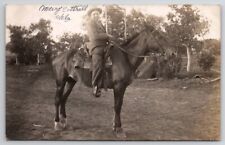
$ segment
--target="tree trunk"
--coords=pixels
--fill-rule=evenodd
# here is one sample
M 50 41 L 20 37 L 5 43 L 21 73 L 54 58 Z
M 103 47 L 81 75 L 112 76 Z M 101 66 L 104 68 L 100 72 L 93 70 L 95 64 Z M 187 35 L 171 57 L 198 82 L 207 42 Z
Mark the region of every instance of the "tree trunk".
M 18 55 L 16 55 L 16 65 L 19 65 L 18 59 Z
M 191 56 L 190 49 L 191 48 L 187 47 L 187 72 L 190 72 L 191 62 Z
M 105 5 L 105 12 L 106 24 L 106 32 L 108 35 L 108 20 L 107 7 Z
M 186 48 L 187 52 L 187 72 L 190 72 L 191 64 L 191 55 L 190 48 L 185 44 L 182 45 Z
M 41 64 L 40 63 L 40 56 L 38 52 L 37 57 L 37 65 Z

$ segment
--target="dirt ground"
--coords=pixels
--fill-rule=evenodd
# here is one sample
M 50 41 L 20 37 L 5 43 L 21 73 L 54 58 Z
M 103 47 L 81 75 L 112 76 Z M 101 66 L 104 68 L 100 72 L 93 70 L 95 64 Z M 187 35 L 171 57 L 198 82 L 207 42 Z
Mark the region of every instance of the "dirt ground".
M 7 66 L 6 87 L 6 136 L 8 140 L 119 140 L 112 130 L 113 108 L 113 94 L 111 90 L 103 93 L 102 97 L 98 98 L 94 98 L 91 94 L 91 89 L 85 87 L 79 83 L 75 86 L 68 100 L 67 106 L 68 126 L 66 130 L 60 131 L 54 131 L 54 105 L 55 83 L 50 66 L 43 66 Z M 127 136 L 126 140 L 220 140 L 220 82 L 208 83 L 204 83 L 197 79 L 174 79 L 172 80 L 159 80 L 155 81 L 139 80 L 135 80 L 132 85 L 128 87 L 125 94 L 121 117 L 122 117 L 123 128 Z

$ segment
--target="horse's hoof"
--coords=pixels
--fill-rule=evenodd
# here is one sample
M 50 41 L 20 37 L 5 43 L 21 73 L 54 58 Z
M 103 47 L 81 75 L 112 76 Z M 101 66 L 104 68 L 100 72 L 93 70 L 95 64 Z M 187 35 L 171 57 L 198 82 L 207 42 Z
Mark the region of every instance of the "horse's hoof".
M 57 131 L 62 129 L 62 128 L 59 122 L 55 122 L 54 125 L 54 129 Z
M 115 126 L 114 129 L 113 129 L 115 133 L 117 138 L 124 139 L 127 137 L 126 134 L 121 127 L 116 128 Z
M 67 118 L 61 117 L 60 120 L 61 126 L 64 130 L 66 128 L 67 124 Z

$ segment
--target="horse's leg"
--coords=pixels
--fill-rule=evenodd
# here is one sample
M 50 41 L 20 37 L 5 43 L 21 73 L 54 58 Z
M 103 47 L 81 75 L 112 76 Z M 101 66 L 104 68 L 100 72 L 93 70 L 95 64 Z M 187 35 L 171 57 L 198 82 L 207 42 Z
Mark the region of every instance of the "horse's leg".
M 120 135 L 120 137 L 126 137 L 123 131 L 121 126 L 121 122 L 120 115 L 122 107 L 124 94 L 126 89 L 126 86 L 121 83 L 117 83 L 119 84 L 114 85 L 114 114 L 115 112 L 114 116 L 113 129 L 117 134 L 118 135 Z
M 55 130 L 59 130 L 60 128 L 59 119 L 60 121 L 59 116 L 59 109 L 61 102 L 64 89 L 65 83 L 65 81 L 56 81 L 57 88 L 56 89 L 55 104 L 55 111 L 56 109 L 55 116 L 55 125 L 54 123 L 55 127 L 54 125 Z
M 66 126 L 67 121 L 66 116 L 67 118 L 66 113 L 65 105 L 69 95 L 70 95 L 71 92 L 74 86 L 77 81 L 71 78 L 68 78 L 66 85 L 65 91 L 63 92 L 65 92 L 62 98 L 60 110 L 60 123 L 61 123 L 63 128 L 67 127 Z

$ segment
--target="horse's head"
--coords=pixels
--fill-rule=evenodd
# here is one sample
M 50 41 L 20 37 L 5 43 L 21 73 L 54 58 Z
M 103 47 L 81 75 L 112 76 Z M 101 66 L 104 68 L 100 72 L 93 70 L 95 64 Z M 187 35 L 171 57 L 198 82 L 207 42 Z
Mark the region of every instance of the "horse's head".
M 141 56 L 147 56 L 152 53 L 161 56 L 167 56 L 168 50 L 175 50 L 171 46 L 164 33 L 156 29 L 152 26 L 150 25 L 146 25 L 144 29 L 139 33 L 136 34 L 132 37 L 127 40 L 122 46 L 123 47 L 127 49 L 125 51 L 129 52 L 128 54 L 129 58 L 128 58 L 133 68 L 137 68 L 141 63 L 143 61 L 143 57 L 138 57 Z
M 143 33 L 143 36 L 142 36 L 144 40 L 145 49 L 146 53 L 152 52 L 153 53 L 158 53 L 162 55 L 171 55 L 168 53 L 172 53 L 173 50 L 174 52 L 174 47 L 170 41 L 170 39 L 165 36 L 167 35 L 163 32 L 157 29 L 150 25 L 145 25 L 145 28 L 142 33 Z
M 84 49 L 83 48 L 79 48 L 73 55 L 71 60 L 71 64 L 73 68 L 80 68 L 84 67 L 84 63 L 87 56 L 87 55 Z

